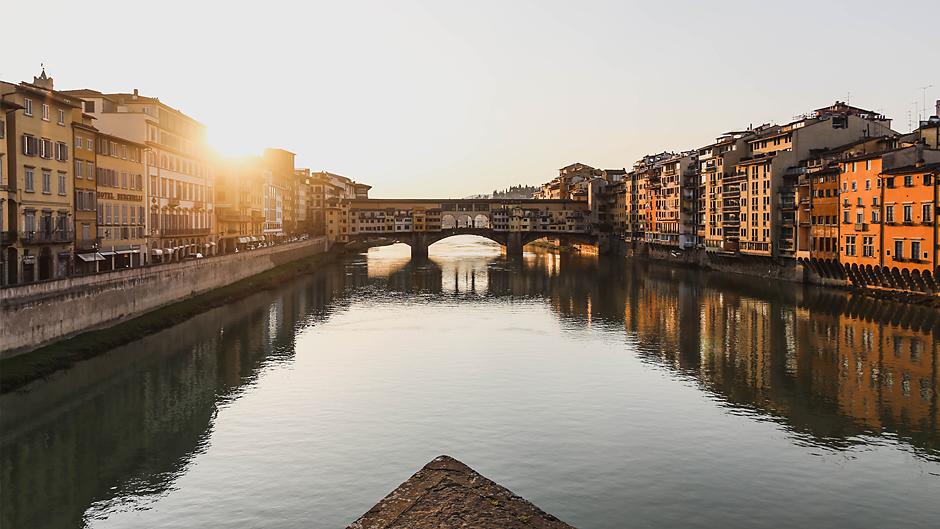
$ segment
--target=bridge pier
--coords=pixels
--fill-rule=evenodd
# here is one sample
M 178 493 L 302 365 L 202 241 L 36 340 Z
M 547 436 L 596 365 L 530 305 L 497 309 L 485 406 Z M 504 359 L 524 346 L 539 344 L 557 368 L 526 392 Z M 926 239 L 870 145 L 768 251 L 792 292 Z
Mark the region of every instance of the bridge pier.
M 523 255 L 523 247 L 522 232 L 508 232 L 506 238 L 506 254 L 508 259 L 513 260 L 521 260 Z
M 411 259 L 414 261 L 422 261 L 428 259 L 428 249 L 429 245 L 427 239 L 427 235 L 423 233 L 414 233 L 410 244 L 411 252 Z

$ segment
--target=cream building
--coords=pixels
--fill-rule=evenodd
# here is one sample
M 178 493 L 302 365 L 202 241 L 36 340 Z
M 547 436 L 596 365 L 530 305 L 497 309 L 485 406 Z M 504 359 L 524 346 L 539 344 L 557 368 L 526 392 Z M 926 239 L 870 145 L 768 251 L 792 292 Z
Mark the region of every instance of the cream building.
M 152 260 L 163 262 L 180 259 L 197 254 L 208 255 L 216 253 L 217 244 L 214 226 L 214 197 L 211 165 L 205 140 L 205 126 L 156 98 L 141 96 L 136 89 L 131 93 L 102 93 L 92 90 L 70 90 L 65 93 L 83 100 L 84 112 L 96 118 L 95 125 L 101 132 L 145 145 L 149 149 L 144 156 L 144 171 L 146 206 L 145 226 L 149 249 L 144 255 L 145 262 Z

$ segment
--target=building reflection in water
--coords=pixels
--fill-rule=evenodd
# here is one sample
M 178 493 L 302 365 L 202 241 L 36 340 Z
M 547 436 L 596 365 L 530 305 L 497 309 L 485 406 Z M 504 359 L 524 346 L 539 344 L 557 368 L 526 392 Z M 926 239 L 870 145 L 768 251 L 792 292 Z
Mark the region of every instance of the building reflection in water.
M 143 498 L 164 493 L 208 442 L 217 410 L 252 386 L 268 365 L 292 362 L 296 334 L 373 295 L 422 296 L 430 303 L 468 302 L 506 297 L 544 300 L 563 325 L 576 331 L 586 326 L 622 335 L 648 362 L 699 385 L 735 413 L 746 413 L 781 423 L 800 441 L 837 450 L 881 436 L 895 437 L 909 444 L 919 457 L 940 461 L 938 442 L 938 319 L 935 311 L 877 301 L 842 293 L 638 262 L 624 262 L 565 254 L 529 253 L 521 263 L 507 263 L 491 245 L 478 245 L 460 259 L 432 257 L 421 264 L 402 259 L 395 247 L 378 249 L 285 286 L 220 308 L 86 362 L 28 392 L 0 396 L 2 436 L 0 440 L 0 527 L 72 527 L 127 498 Z

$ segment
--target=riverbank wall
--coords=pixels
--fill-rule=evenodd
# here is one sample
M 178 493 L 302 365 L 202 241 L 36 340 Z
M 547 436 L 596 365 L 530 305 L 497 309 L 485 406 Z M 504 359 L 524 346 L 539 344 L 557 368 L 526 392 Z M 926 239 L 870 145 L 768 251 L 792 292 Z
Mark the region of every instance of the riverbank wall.
M 728 255 L 697 249 L 679 250 L 675 248 L 642 242 L 619 241 L 611 246 L 612 253 L 624 258 L 637 258 L 664 261 L 676 264 L 761 278 L 844 289 L 877 298 L 940 308 L 940 286 L 927 274 L 892 272 L 849 268 L 832 261 L 815 261 L 799 259 L 776 259 L 768 257 L 740 255 Z
M 626 258 L 641 258 L 664 261 L 694 267 L 777 280 L 803 283 L 808 282 L 807 271 L 801 263 L 795 261 L 791 263 L 779 262 L 769 258 L 750 256 L 725 256 L 708 252 L 702 249 L 689 249 L 685 250 L 641 242 L 630 243 L 621 241 L 616 247 L 615 253 Z
M 122 270 L 89 276 L 73 277 L 0 289 L 0 358 L 9 358 L 89 330 L 109 326 L 181 300 L 228 285 L 287 263 L 325 252 L 329 249 L 329 242 L 322 237 L 257 250 L 177 263 Z

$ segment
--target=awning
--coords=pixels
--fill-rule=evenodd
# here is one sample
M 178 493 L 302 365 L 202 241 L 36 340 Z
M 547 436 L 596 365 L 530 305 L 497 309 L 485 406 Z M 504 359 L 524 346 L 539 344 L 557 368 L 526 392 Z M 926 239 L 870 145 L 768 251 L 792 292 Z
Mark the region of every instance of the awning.
M 104 256 L 108 256 L 115 255 L 116 252 L 110 251 L 103 251 L 99 253 Z
M 164 253 L 168 254 L 172 254 L 174 250 L 173 248 L 165 248 L 164 251 Z
M 116 253 L 120 255 L 139 253 L 139 250 L 133 249 L 129 249 L 127 250 L 118 250 Z
M 164 255 L 162 254 L 164 253 L 162 249 L 152 249 L 151 252 L 152 255 L 160 256 Z
M 209 242 L 208 245 L 209 246 L 213 247 L 217 245 L 216 242 Z
M 250 242 L 254 239 L 250 237 L 239 237 L 238 239 L 238 243 L 243 244 Z
M 83 261 L 88 262 L 100 261 L 104 261 L 106 259 L 99 253 L 92 253 L 90 254 L 77 254 L 79 258 Z

